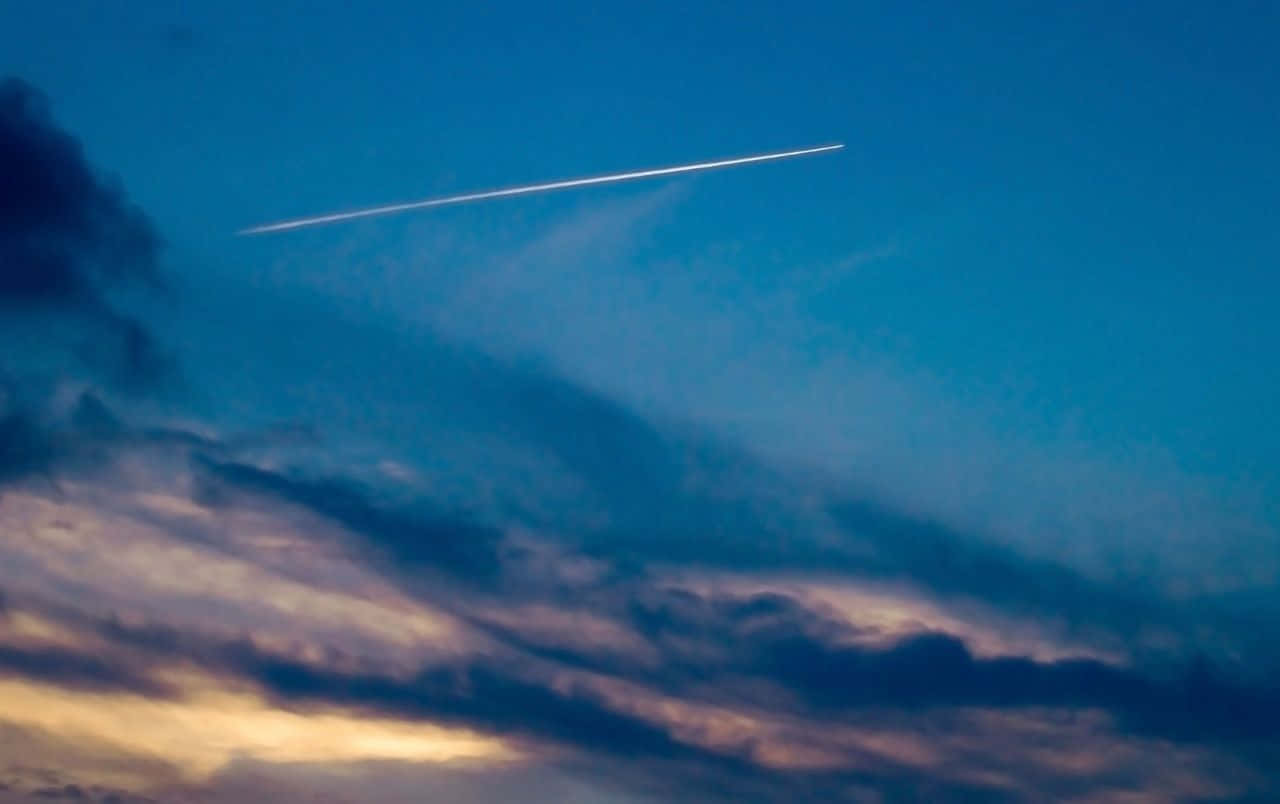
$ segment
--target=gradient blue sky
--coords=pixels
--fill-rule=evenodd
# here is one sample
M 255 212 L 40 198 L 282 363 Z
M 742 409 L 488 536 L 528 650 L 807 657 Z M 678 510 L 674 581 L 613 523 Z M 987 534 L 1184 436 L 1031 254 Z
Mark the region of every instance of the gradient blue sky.
M 82 142 L 88 162 L 115 176 L 167 243 L 162 262 L 176 290 L 171 299 L 125 299 L 183 365 L 183 391 L 113 401 L 125 411 L 225 436 L 287 421 L 319 426 L 328 446 L 288 460 L 318 471 L 357 475 L 392 461 L 430 479 L 431 494 L 478 509 L 502 495 L 595 538 L 635 513 L 630 464 L 585 456 L 537 429 L 573 426 L 519 418 L 523 396 L 481 404 L 489 358 L 599 397 L 666 433 L 695 434 L 739 455 L 748 498 L 787 496 L 789 517 L 815 500 L 858 497 L 1106 583 L 1135 588 L 1164 603 L 1280 618 L 1280 365 L 1279 361 L 1280 214 L 1280 6 L 1266 2 L 998 3 L 699 3 L 689 7 L 381 2 L 359 12 L 340 2 L 66 3 L 0 6 L 0 76 L 18 76 L 47 94 L 58 124 Z M 256 238 L 234 238 L 236 229 L 283 218 L 497 187 L 834 142 L 846 143 L 840 153 L 668 180 L 513 199 Z M 1208 627 L 1205 645 L 1252 665 L 1248 648 Z M 718 528 L 723 510 L 674 513 Z M 599 484 L 593 510 L 574 502 L 582 484 Z
M 949 394 L 995 402 L 1024 431 L 1049 440 L 1069 428 L 1102 451 L 1123 452 L 1139 444 L 1167 449 L 1180 466 L 1238 486 L 1278 489 L 1277 368 L 1265 356 L 1275 342 L 1277 133 L 1276 60 L 1270 52 L 1277 11 L 1268 4 L 1074 4 L 1070 11 L 987 2 L 960 9 L 944 4 L 700 5 L 681 10 L 597 11 L 587 4 L 546 9 L 499 4 L 447 9 L 389 2 L 356 14 L 342 3 L 188 5 L 73 3 L 9 11 L 4 64 L 45 89 L 96 159 L 112 167 L 180 249 L 228 274 L 262 276 L 261 260 L 337 234 L 309 233 L 257 243 L 230 242 L 228 230 L 276 217 L 523 182 L 840 140 L 850 148 L 836 157 L 683 180 L 690 197 L 646 244 L 645 260 L 682 259 L 731 242 L 762 284 L 795 265 L 828 265 L 860 251 L 896 244 L 899 257 L 805 298 L 805 313 L 833 329 L 829 344 L 796 344 L 802 363 L 821 349 L 874 349 L 905 369 L 935 375 Z M 627 187 L 430 213 L 462 230 L 553 218 L 586 203 L 638 196 L 645 188 Z M 418 219 L 362 225 L 393 254 L 406 227 L 430 225 Z

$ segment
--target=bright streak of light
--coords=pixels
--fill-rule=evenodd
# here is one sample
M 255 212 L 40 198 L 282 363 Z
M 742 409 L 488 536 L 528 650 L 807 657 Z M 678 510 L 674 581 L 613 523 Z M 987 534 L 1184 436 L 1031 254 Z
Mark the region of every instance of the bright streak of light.
M 753 163 L 785 159 L 843 149 L 843 143 L 823 146 L 676 166 L 557 181 L 397 204 L 291 220 L 246 228 L 236 233 L 241 235 L 258 234 L 288 230 L 361 218 L 393 214 L 412 210 L 593 185 L 619 182 L 722 168 Z

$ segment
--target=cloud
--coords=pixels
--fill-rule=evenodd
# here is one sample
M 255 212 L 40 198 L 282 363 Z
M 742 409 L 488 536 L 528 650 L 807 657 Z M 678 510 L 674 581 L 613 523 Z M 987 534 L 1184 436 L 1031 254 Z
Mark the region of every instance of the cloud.
M 647 790 L 634 776 L 663 772 L 676 788 L 708 790 L 730 778 L 762 799 L 799 785 L 822 789 L 930 791 L 992 797 L 1012 783 L 970 778 L 974 767 L 940 769 L 920 759 L 940 749 L 920 731 L 958 710 L 1019 713 L 1031 709 L 1105 712 L 1108 739 L 1177 742 L 1214 751 L 1229 743 L 1276 740 L 1266 722 L 1276 706 L 1270 694 L 1206 675 L 1170 682 L 1100 662 L 976 656 L 961 634 L 878 632 L 879 622 L 839 621 L 799 596 L 783 593 L 734 596 L 668 591 L 667 573 L 681 580 L 726 568 L 767 585 L 770 573 L 914 579 L 922 595 L 968 593 L 1009 614 L 1045 620 L 1057 606 L 1109 592 L 1067 570 L 1020 559 L 1007 548 L 989 549 L 961 531 L 868 503 L 834 503 L 816 513 L 839 526 L 840 539 L 824 542 L 819 528 L 791 532 L 752 521 L 744 512 L 781 504 L 753 498 L 748 459 L 723 446 L 703 447 L 571 382 L 494 369 L 477 377 L 495 411 L 511 412 L 506 438 L 534 443 L 586 478 L 614 517 L 592 535 L 533 529 L 524 537 L 562 562 L 581 558 L 599 567 L 579 580 L 522 578 L 519 595 L 509 594 L 508 573 L 537 563 L 507 553 L 508 535 L 481 516 L 458 516 L 420 499 L 408 506 L 373 483 L 272 462 L 248 463 L 216 437 L 145 438 L 93 397 L 77 400 L 66 417 L 78 443 L 110 443 L 123 473 L 83 476 L 80 488 L 52 505 L 31 494 L 11 494 L 3 513 L 10 533 L 30 533 L 5 544 L 25 597 L 39 591 L 78 609 L 129 608 L 160 628 L 139 631 L 123 619 L 96 632 L 106 642 L 142 652 L 157 669 L 175 660 L 193 661 L 227 682 L 261 684 L 269 711 L 329 706 L 468 729 L 517 742 L 559 747 L 609 768 L 615 782 Z M 477 635 L 420 629 L 421 611 L 364 582 L 333 581 L 358 568 L 391 575 L 423 605 L 438 603 Z M 462 655 L 422 657 L 393 637 L 398 628 L 422 641 L 450 640 Z M 1079 606 L 1078 618 L 1105 629 L 1110 621 L 1105 605 Z M 889 712 L 900 721 L 866 733 L 864 718 Z M 606 479 L 613 451 L 640 453 Z M 743 521 L 717 538 L 694 538 L 701 528 Z M 580 447 L 572 439 L 583 432 L 602 436 L 600 446 Z M 343 543 L 357 545 L 326 562 L 315 556 Z M 431 572 L 451 583 L 425 582 Z
M 107 295 L 115 287 L 133 285 L 155 291 L 164 288 L 158 263 L 162 243 L 144 213 L 128 201 L 118 184 L 102 179 L 89 164 L 79 143 L 53 121 L 47 99 L 34 87 L 19 78 L 0 78 L 0 173 L 6 177 L 0 192 L 0 307 L 6 316 L 28 317 L 55 314 L 70 316 L 85 329 L 69 346 L 83 363 L 105 370 L 113 380 L 128 387 L 153 382 L 172 368 L 143 323 L 117 310 Z
M 57 454 L 57 448 L 49 434 L 36 422 L 30 414 L 23 411 L 12 411 L 0 409 L 0 483 L 20 479 L 34 473 L 46 471 L 52 464 Z
M 38 303 L 80 303 L 99 294 L 101 286 L 128 279 L 158 285 L 157 261 L 160 243 L 145 215 L 126 201 L 120 189 L 102 182 L 85 160 L 80 144 L 53 123 L 46 100 L 36 88 L 15 77 L 0 81 L 0 156 L 7 179 L 0 200 L 0 242 L 4 271 L 0 276 L 0 298 Z
M 491 580 L 499 571 L 498 548 L 501 535 L 496 530 L 469 522 L 460 517 L 451 517 L 428 511 L 406 511 L 378 505 L 354 482 L 332 478 L 313 480 L 301 479 L 243 464 L 214 462 L 197 458 L 197 465 L 212 478 L 230 488 L 270 496 L 282 502 L 298 505 L 334 521 L 386 553 L 391 563 L 409 574 L 431 566 L 446 568 L 457 580 Z M 213 501 L 217 492 L 206 485 L 202 491 L 205 501 Z
M 849 496 L 856 489 L 875 502 L 924 518 L 934 518 L 1025 556 L 1051 561 L 1118 585 L 1210 598 L 1234 589 L 1273 589 L 1280 572 L 1275 528 L 1266 505 L 1188 471 L 1155 445 L 1129 442 L 1092 443 L 1079 431 L 1045 422 L 1001 386 L 982 387 L 945 367 L 933 374 L 913 359 L 904 334 L 862 328 L 860 318 L 879 323 L 873 311 L 875 291 L 887 287 L 877 273 L 906 272 L 922 277 L 938 270 L 908 241 L 900 247 L 862 248 L 859 284 L 832 288 L 829 271 L 813 271 L 815 244 L 796 242 L 769 256 L 740 242 L 713 243 L 687 258 L 656 260 L 649 249 L 654 220 L 678 229 L 669 201 L 655 194 L 594 205 L 566 215 L 524 242 L 498 244 L 477 256 L 466 248 L 398 242 L 378 250 L 378 260 L 350 259 L 325 284 L 334 297 L 387 298 L 380 306 L 410 328 L 426 320 L 482 349 L 538 356 L 564 378 L 634 411 L 697 425 L 701 430 L 728 437 L 775 468 L 804 471 L 827 491 Z M 897 294 L 906 286 L 892 281 L 886 289 Z M 401 258 L 417 246 L 424 256 Z
M 34 477 L 53 481 L 57 471 L 73 468 L 90 469 L 104 465 L 112 452 L 128 434 L 126 427 L 94 393 L 82 390 L 71 406 L 59 405 L 53 394 L 35 395 L 16 381 L 8 381 L 0 374 L 0 486 Z
M 66 690 L 45 683 L 0 681 L 0 692 L 6 701 L 6 721 L 24 729 L 50 734 L 98 754 L 98 763 L 64 769 L 88 781 L 111 783 L 111 759 L 135 758 L 134 779 L 117 772 L 115 782 L 131 781 L 130 788 L 139 791 L 180 780 L 195 784 L 206 783 L 238 757 L 274 763 L 382 760 L 443 763 L 463 759 L 511 760 L 519 754 L 500 741 L 465 731 L 392 717 L 378 717 L 323 705 L 300 712 L 273 707 L 251 692 L 189 675 L 172 675 L 173 684 L 183 687 L 180 698 Z M 170 778 L 154 778 L 154 769 L 148 774 L 147 761 L 170 767 Z
M 435 607 L 408 598 L 358 560 L 361 554 L 344 548 L 340 534 L 311 522 L 293 520 L 282 511 L 261 515 L 251 509 L 232 513 L 211 511 L 155 491 L 141 494 L 117 484 L 101 501 L 71 482 L 55 502 L 15 490 L 0 504 L 0 528 L 8 535 L 0 543 L 7 594 L 41 610 L 90 613 L 122 612 L 129 622 L 155 623 L 180 632 L 224 640 L 247 635 L 291 654 L 314 655 L 337 651 L 377 660 L 383 666 L 418 666 L 425 658 L 454 653 L 468 642 L 451 618 Z M 83 637 L 57 646 L 87 650 Z
M 674 578 L 652 561 L 637 573 L 591 572 L 579 579 L 522 585 L 526 603 L 497 583 L 417 585 L 414 605 L 360 572 L 372 555 L 365 549 L 324 557 L 335 541 L 327 530 L 414 519 L 326 514 L 309 482 L 291 486 L 286 473 L 258 469 L 211 508 L 166 494 L 159 479 L 183 485 L 171 472 L 151 473 L 141 491 L 115 480 L 99 493 L 77 482 L 54 504 L 17 492 L 4 504 L 5 532 L 31 534 L 7 543 L 3 574 L 19 591 L 9 597 L 11 618 L 42 597 L 64 624 L 32 624 L 0 641 L 14 655 L 4 699 L 44 702 L 37 709 L 9 709 L 27 727 L 56 700 L 86 715 L 57 732 L 106 742 L 128 755 L 162 760 L 216 790 L 228 756 L 210 746 L 238 745 L 268 765 L 308 758 L 304 735 L 329 734 L 325 711 L 386 726 L 371 746 L 396 729 L 456 728 L 518 749 L 527 760 L 570 769 L 592 783 L 664 797 L 857 801 L 868 794 L 1025 800 L 1029 789 L 1109 790 L 1109 773 L 1138 773 L 1130 784 L 1147 791 L 1168 769 L 1136 770 L 1176 744 L 1191 752 L 1181 784 L 1206 789 L 1240 771 L 1214 770 L 1213 758 L 1236 744 L 1273 744 L 1275 698 L 1206 673 L 1169 681 L 1095 660 L 1033 660 L 1024 656 L 976 657 L 959 634 L 882 630 L 880 619 L 842 619 L 798 594 L 697 592 L 687 565 Z M 166 748 L 172 724 L 216 710 L 227 714 L 209 733 L 177 750 Z M 181 691 L 177 697 L 102 685 L 103 669 Z M 93 713 L 151 725 L 127 742 L 98 729 Z M 463 626 L 423 631 L 418 621 L 435 597 Z M 1021 718 L 1048 725 L 1035 752 L 1023 745 Z M 166 776 L 148 770 L 127 789 L 147 790 Z M 371 545 L 396 529 L 348 532 Z M 470 563 L 427 564 L 465 579 Z M 269 748 L 244 728 L 278 736 Z M 1054 718 L 1096 723 L 1066 728 Z M 1101 745 L 1114 759 L 1097 759 Z
M 570 639 L 547 641 L 536 632 L 502 624 L 492 632 L 532 654 L 582 668 L 631 679 L 677 695 L 710 696 L 712 700 L 743 700 L 757 694 L 760 706 L 800 700 L 814 718 L 837 721 L 857 710 L 888 708 L 915 711 L 952 707 L 1097 709 L 1112 713 L 1128 732 L 1191 742 L 1274 740 L 1280 737 L 1280 693 L 1273 684 L 1233 681 L 1202 658 L 1163 668 L 1163 677 L 1088 657 L 1038 660 L 1017 654 L 977 658 L 961 636 L 928 630 L 884 635 L 870 618 L 865 625 L 835 620 L 792 597 L 775 593 L 740 596 L 702 595 L 681 590 L 631 590 L 623 625 L 659 655 L 647 660 L 625 650 L 610 651 L 603 660 L 597 651 L 578 649 Z
M 1063 665 L 1047 665 L 1043 687 L 1026 683 L 1036 672 L 1015 661 L 998 670 L 999 662 L 965 664 L 963 648 L 936 637 L 910 640 L 888 651 L 836 654 L 828 676 L 795 651 L 778 653 L 778 661 L 800 659 L 802 670 L 787 677 L 797 685 L 790 691 L 819 704 L 800 720 L 776 699 L 755 703 L 734 695 L 729 709 L 653 696 L 640 687 L 612 687 L 583 676 L 524 677 L 512 664 L 471 663 L 426 669 L 412 678 L 334 672 L 242 648 L 224 653 L 224 665 L 263 684 L 287 706 L 331 705 L 476 729 L 508 738 L 565 745 L 594 763 L 624 763 L 632 772 L 666 773 L 683 796 L 698 798 L 718 787 L 722 796 L 744 784 L 777 792 L 809 785 L 839 799 L 840 778 L 879 789 L 933 790 L 1022 800 L 1036 774 L 1064 789 L 1106 789 L 1106 781 L 1071 780 L 1070 762 L 1107 762 L 1088 758 L 1100 741 L 1142 745 L 1143 733 L 1111 728 L 1106 716 L 1091 725 L 1082 716 L 1116 691 L 1114 682 L 1088 692 L 1087 674 L 1105 675 L 1105 668 L 1080 666 L 1057 675 Z M 985 747 L 970 743 L 968 750 L 988 757 L 1002 740 L 1016 740 L 1018 718 L 1039 724 L 1041 753 L 1005 761 L 1005 772 L 984 778 L 972 761 L 948 768 L 940 756 L 964 754 L 964 732 L 977 736 L 975 717 L 987 717 Z M 962 678 L 934 693 L 927 682 L 959 669 Z M 1204 699 L 1201 715 L 1224 703 L 1221 694 Z M 723 668 L 703 667 L 713 677 L 734 678 Z M 1213 785 L 1211 775 L 1187 781 L 1203 788 Z M 1181 697 L 1158 700 L 1157 705 L 1186 706 Z M 966 688 L 974 676 L 991 676 L 978 682 L 976 695 Z M 1008 712 L 1010 721 L 990 720 L 992 712 Z M 1129 757 L 1129 762 L 1146 756 L 1150 746 Z M 1144 686 L 1137 679 L 1122 698 Z M 846 673 L 858 661 L 870 666 Z M 849 707 L 864 710 L 868 716 L 854 716 Z M 1056 728 L 1063 738 L 1048 738 Z
M 168 693 L 165 687 L 150 680 L 145 676 L 108 662 L 99 657 L 56 648 L 35 648 L 26 650 L 0 644 L 0 676 L 20 676 L 38 679 L 64 687 L 76 689 L 121 689 L 160 697 Z

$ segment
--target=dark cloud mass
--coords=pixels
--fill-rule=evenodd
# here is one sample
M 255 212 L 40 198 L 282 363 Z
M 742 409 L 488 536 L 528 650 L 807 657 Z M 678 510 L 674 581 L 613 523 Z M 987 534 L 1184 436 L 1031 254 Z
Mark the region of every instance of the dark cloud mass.
M 639 666 L 623 657 L 602 660 L 595 654 L 536 644 L 513 629 L 493 628 L 495 634 L 534 654 L 591 670 L 628 677 L 678 695 L 740 702 L 761 689 L 750 682 L 764 681 L 785 700 L 801 702 L 810 716 L 836 721 L 858 710 L 922 711 L 952 707 L 1103 709 L 1112 713 L 1134 731 L 1176 741 L 1273 740 L 1280 737 L 1280 696 L 1271 684 L 1258 686 L 1230 680 L 1204 658 L 1194 658 L 1160 678 L 1088 658 L 1045 662 L 1019 657 L 978 658 L 960 638 L 939 632 L 902 637 L 889 646 L 871 647 L 850 644 L 857 637 L 878 635 L 827 619 L 786 595 L 766 594 L 727 599 L 680 592 L 648 592 L 627 607 L 628 624 L 663 652 L 657 665 Z M 768 693 L 754 704 L 770 705 Z
M 159 264 L 161 241 L 144 212 L 129 202 L 116 182 L 103 179 L 88 162 L 78 141 L 55 124 L 44 94 L 19 78 L 0 79 L 0 203 L 0 302 L 5 315 L 61 313 L 70 315 L 92 328 L 75 348 L 79 357 L 94 367 L 105 367 L 119 383 L 149 382 L 172 368 L 142 323 L 115 309 L 106 295 L 113 287 L 132 284 L 159 291 L 163 286 Z
M 206 474 L 201 493 L 205 501 L 216 502 L 228 489 L 255 493 L 298 506 L 334 521 L 369 541 L 370 546 L 388 556 L 392 563 L 411 573 L 427 567 L 441 567 L 463 583 L 491 580 L 499 570 L 497 551 L 500 534 L 491 528 L 430 510 L 404 510 L 377 502 L 355 482 L 339 478 L 302 479 L 240 463 L 213 461 L 197 455 L 194 463 Z
M 154 284 L 159 282 L 157 267 L 159 240 L 142 211 L 128 203 L 120 188 L 103 182 L 88 164 L 78 142 L 53 123 L 47 100 L 37 89 L 15 77 L 0 81 L 0 165 L 6 178 L 0 197 L 0 247 L 4 270 L 0 277 L 0 298 L 37 302 L 86 303 L 86 297 L 94 297 L 102 286 L 124 280 L 139 280 Z

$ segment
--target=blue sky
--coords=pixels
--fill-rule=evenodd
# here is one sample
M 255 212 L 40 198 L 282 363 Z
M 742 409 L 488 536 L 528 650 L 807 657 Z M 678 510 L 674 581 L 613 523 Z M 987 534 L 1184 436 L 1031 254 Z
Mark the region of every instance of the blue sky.
M 0 72 L 36 87 L 93 170 L 113 176 L 165 244 L 154 263 L 172 292 L 158 296 L 123 287 L 61 300 L 57 319 L 25 300 L 4 309 L 13 349 L 0 368 L 52 432 L 84 391 L 140 431 L 200 434 L 206 454 L 158 455 L 135 439 L 105 451 L 130 472 L 72 460 L 73 488 L 98 490 L 82 516 L 145 516 L 119 502 L 145 492 L 240 517 L 317 516 L 353 539 L 395 549 L 361 569 L 434 606 L 407 548 L 378 506 L 461 509 L 510 540 L 532 538 L 560 569 L 577 561 L 634 562 L 712 598 L 768 589 L 808 605 L 858 580 L 907 584 L 912 606 L 939 606 L 924 622 L 979 654 L 998 632 L 1068 626 L 1040 639 L 1137 672 L 1204 651 L 1249 676 L 1277 659 L 1250 637 L 1280 614 L 1280 454 L 1277 295 L 1280 63 L 1273 49 L 1280 11 L 1267 3 L 1077 3 L 1060 10 L 1013 3 L 714 4 L 605 10 L 592 4 L 432 6 L 388 1 L 364 12 L 331 2 L 236 3 L 65 3 L 0 9 Z M 235 238 L 236 229 L 281 218 L 534 182 L 829 143 L 846 143 L 840 153 L 659 181 L 520 198 L 254 238 Z M 122 321 L 136 322 L 178 366 L 182 381 L 139 392 L 64 342 L 119 336 Z M 0 573 L 0 586 L 22 611 L 164 612 L 157 599 L 28 594 Z M 1141 628 L 1021 583 L 1051 571 L 1102 585 L 1095 598 L 1165 619 Z M 466 602 L 468 622 L 559 601 L 555 594 L 499 587 Z M 214 503 L 161 468 L 191 460 L 190 474 L 257 500 Z M 978 552 L 948 575 L 908 546 L 954 541 Z M 9 516 L 42 517 L 48 489 L 26 477 Z M 366 507 L 325 502 L 317 477 L 370 494 Z M 616 617 L 647 593 L 626 582 L 602 592 Z M 85 436 L 73 423 L 47 455 L 80 454 Z M 315 433 L 316 442 L 260 435 L 283 422 Z M 29 233 L 16 228 L 12 265 L 21 279 Z M 636 790 L 624 767 L 593 792 Z M 317 565 L 306 570 L 317 589 L 345 571 Z M 489 735 L 507 729 L 478 717 L 463 722 Z M 191 611 L 228 606 L 225 589 Z M 208 637 L 203 619 L 169 624 Z M 1044 657 L 1006 634 L 1016 656 Z M 862 528 L 874 559 L 855 559 Z M 974 616 L 956 596 L 988 606 Z
M 689 204 L 655 233 L 646 259 L 684 258 L 725 242 L 740 246 L 763 274 L 791 265 L 822 265 L 894 242 L 903 252 L 894 266 L 824 289 L 805 311 L 838 332 L 838 350 L 868 345 L 903 365 L 942 376 L 953 393 L 1000 399 L 1022 425 L 1050 438 L 1070 420 L 1104 449 L 1154 441 L 1190 470 L 1275 489 L 1277 436 L 1267 417 L 1277 380 L 1262 354 L 1277 335 L 1266 299 L 1274 290 L 1275 70 L 1264 36 L 1274 11 L 1156 6 L 1110 13 L 1101 5 L 1057 12 L 988 5 L 962 12 L 930 3 L 894 8 L 699 7 L 683 12 L 598 13 L 565 7 L 552 14 L 498 6 L 446 11 L 388 4 L 364 15 L 312 2 L 263 12 L 229 3 L 177 13 L 136 3 L 125 10 L 71 3 L 8 26 L 7 62 L 54 95 L 61 116 L 191 256 L 241 276 L 262 273 L 241 261 L 295 248 L 297 239 L 252 245 L 228 241 L 225 230 L 286 215 L 840 139 L 850 148 L 838 157 L 687 180 Z M 629 187 L 444 213 L 463 229 L 546 219 L 586 203 L 645 192 Z M 389 238 L 418 222 L 387 221 L 363 229 Z

